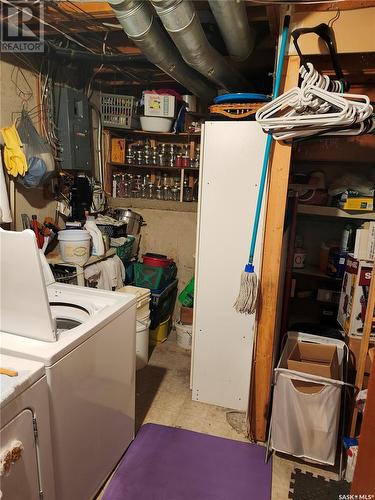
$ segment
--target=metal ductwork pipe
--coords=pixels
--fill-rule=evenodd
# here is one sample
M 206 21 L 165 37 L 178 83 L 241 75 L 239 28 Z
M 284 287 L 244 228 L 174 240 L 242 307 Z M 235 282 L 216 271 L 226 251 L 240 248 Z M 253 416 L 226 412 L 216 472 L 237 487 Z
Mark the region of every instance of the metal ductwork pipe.
M 246 60 L 253 51 L 255 43 L 255 30 L 249 26 L 245 4 L 243 0 L 209 0 L 209 4 L 220 30 L 229 54 L 235 61 L 241 62 Z
M 200 75 L 186 65 L 171 41 L 163 31 L 154 15 L 153 10 L 148 1 L 126 0 L 109 0 L 110 3 L 119 21 L 128 37 L 140 48 L 148 60 L 189 90 L 191 92 L 204 100 L 211 100 L 216 94 L 213 88 L 201 79 Z
M 162 22 L 186 63 L 207 78 L 213 81 L 220 87 L 230 91 L 242 90 L 248 87 L 248 83 L 245 78 L 226 61 L 224 57 L 211 46 L 206 37 L 199 19 L 192 2 L 189 0 L 151 0 Z

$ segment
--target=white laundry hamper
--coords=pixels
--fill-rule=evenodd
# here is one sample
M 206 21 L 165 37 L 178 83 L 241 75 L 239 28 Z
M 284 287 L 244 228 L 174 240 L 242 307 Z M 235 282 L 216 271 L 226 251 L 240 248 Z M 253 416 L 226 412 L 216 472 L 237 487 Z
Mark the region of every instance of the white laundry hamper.
M 347 354 L 347 348 L 343 341 L 318 336 L 295 332 L 288 332 L 288 337 L 277 367 L 274 371 L 274 387 L 270 433 L 270 449 L 317 462 L 331 465 L 335 463 L 340 417 L 341 397 L 342 389 L 345 384 L 343 373 L 343 368 Z M 287 369 L 287 359 L 297 341 L 336 345 L 338 357 L 340 380 L 336 380 L 298 372 Z M 317 392 L 311 393 L 302 392 L 298 387 L 298 382 L 310 384 L 318 384 Z

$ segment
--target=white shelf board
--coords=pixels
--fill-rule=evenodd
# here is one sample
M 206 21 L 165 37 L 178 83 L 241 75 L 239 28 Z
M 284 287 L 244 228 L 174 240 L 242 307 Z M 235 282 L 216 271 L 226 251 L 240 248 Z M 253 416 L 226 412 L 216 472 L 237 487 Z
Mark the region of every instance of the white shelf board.
M 375 220 L 375 212 L 348 212 L 337 207 L 322 206 L 314 205 L 310 205 L 298 204 L 298 212 L 299 214 L 320 216 L 342 218 L 354 219 L 367 220 Z

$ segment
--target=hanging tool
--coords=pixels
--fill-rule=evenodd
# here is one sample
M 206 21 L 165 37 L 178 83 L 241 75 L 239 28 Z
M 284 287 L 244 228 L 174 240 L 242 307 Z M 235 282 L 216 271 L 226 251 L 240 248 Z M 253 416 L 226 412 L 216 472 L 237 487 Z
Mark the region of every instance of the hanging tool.
M 272 137 L 269 133 L 267 137 L 257 200 L 253 230 L 248 261 L 241 275 L 240 291 L 234 306 L 235 310 L 240 313 L 253 314 L 256 309 L 258 290 L 258 283 L 257 276 L 254 270 L 254 257 L 260 218 L 269 162 L 272 142 Z M 282 74 L 282 70 L 289 30 L 290 16 L 286 15 L 284 20 L 279 53 L 274 87 L 273 98 L 278 96 L 280 88 Z

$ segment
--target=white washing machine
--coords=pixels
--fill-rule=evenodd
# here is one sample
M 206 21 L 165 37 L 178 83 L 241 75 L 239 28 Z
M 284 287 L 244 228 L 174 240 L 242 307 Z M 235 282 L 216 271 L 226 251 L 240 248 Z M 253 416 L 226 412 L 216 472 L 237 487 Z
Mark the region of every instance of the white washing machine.
M 42 362 L 45 367 L 49 393 L 52 443 L 56 488 L 56 497 L 60 500 L 85 500 L 93 497 L 112 470 L 134 437 L 135 405 L 135 332 L 136 298 L 132 295 L 54 283 L 52 273 L 43 273 L 42 263 L 33 231 L 27 230 L 20 233 L 0 230 L 1 268 L 1 289 L 0 352 Z
M 0 488 L 3 500 L 38 500 L 42 497 L 46 500 L 55 500 L 54 482 L 50 428 L 48 392 L 44 366 L 42 363 L 4 355 L 0 355 L 0 367 L 17 372 L 17 376 L 0 375 L 0 394 L 1 400 L 0 413 L 1 419 L 0 442 Z

